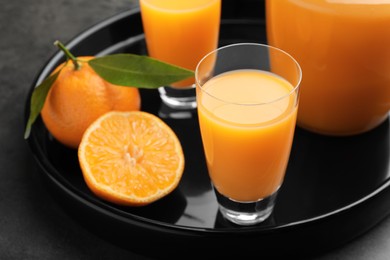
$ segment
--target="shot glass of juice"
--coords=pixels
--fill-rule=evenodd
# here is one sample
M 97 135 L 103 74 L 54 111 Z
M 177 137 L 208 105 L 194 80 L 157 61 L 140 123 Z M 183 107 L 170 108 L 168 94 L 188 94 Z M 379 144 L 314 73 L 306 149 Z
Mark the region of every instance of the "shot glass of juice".
M 302 73 L 299 65 L 294 58 L 282 50 L 266 45 L 254 43 L 239 43 L 218 48 L 205 56 L 199 63 L 195 71 L 197 103 L 197 108 L 201 134 L 209 174 L 219 205 L 219 209 L 223 217 L 232 222 L 241 225 L 253 225 L 264 221 L 272 214 L 278 191 L 281 187 L 285 176 L 291 150 L 296 123 L 301 78 Z
M 221 10 L 221 0 L 139 0 L 140 7 L 147 48 L 149 56 L 160 60 L 192 70 L 195 70 L 196 65 L 203 56 L 218 47 Z M 162 86 L 159 88 L 160 96 L 164 104 L 173 109 L 182 110 L 196 108 L 195 87 L 195 81 L 193 77 L 189 79 L 174 83 L 170 86 Z
M 304 129 L 321 134 L 336 136 L 346 136 L 360 134 L 375 128 L 387 119 L 390 106 L 390 0 L 296 0 L 282 1 L 266 0 L 266 19 L 268 44 L 283 49 L 295 57 L 301 66 L 305 76 L 301 83 L 302 89 L 297 124 Z

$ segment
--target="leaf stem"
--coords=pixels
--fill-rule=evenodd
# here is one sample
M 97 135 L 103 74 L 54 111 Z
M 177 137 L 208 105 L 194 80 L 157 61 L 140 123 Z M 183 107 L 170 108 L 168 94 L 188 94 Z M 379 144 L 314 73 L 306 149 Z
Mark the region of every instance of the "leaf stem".
M 80 65 L 75 56 L 59 41 L 57 39 L 54 43 L 54 45 L 55 45 L 61 49 L 65 54 L 68 59 L 71 59 L 72 63 L 73 62 L 75 69 L 75 70 L 79 70 L 81 66 Z

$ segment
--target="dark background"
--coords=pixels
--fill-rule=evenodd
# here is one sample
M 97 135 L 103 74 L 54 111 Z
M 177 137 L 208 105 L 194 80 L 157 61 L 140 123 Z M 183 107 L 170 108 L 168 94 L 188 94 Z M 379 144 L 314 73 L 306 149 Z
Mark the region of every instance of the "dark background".
M 149 259 L 120 248 L 96 236 L 85 229 L 68 215 L 50 196 L 40 177 L 39 169 L 23 137 L 24 125 L 24 105 L 31 85 L 43 65 L 57 50 L 52 44 L 56 39 L 65 43 L 84 30 L 105 19 L 121 12 L 138 6 L 138 0 L 114 0 L 106 1 L 84 0 L 22 0 L 12 1 L 0 0 L 0 87 L 1 124 L 0 132 L 1 150 L 0 165 L 0 259 Z M 362 236 L 348 244 L 314 259 L 390 259 L 390 219 L 387 218 L 377 226 Z

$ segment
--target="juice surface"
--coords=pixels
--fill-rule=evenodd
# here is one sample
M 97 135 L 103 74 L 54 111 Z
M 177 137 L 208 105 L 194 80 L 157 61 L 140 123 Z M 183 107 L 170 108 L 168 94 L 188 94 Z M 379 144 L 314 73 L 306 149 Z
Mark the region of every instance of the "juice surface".
M 180 66 L 191 70 L 195 70 L 197 64 L 201 59 L 205 55 L 216 48 L 218 43 L 221 9 L 221 0 L 140 0 L 140 5 L 145 36 L 149 55 L 160 60 Z M 173 85 L 177 87 L 188 87 L 194 83 L 194 79 L 192 78 Z
M 198 106 L 198 113 L 203 142 L 209 173 L 215 187 L 221 194 L 238 201 L 256 201 L 272 194 L 278 189 L 282 182 L 288 161 L 294 133 L 297 109 L 297 96 L 292 85 L 283 79 L 270 73 L 257 70 L 238 70 L 219 75 L 205 83 L 202 91 L 197 86 Z M 221 99 L 227 101 L 222 103 Z M 279 101 L 270 102 L 276 99 Z M 213 97 L 218 95 L 218 99 Z
M 266 18 L 268 43 L 285 50 L 295 57 L 301 66 L 303 73 L 301 88 L 300 106 L 297 123 L 301 126 L 312 131 L 332 135 L 350 135 L 365 132 L 377 126 L 386 119 L 390 104 L 390 0 L 294 0 L 282 1 L 266 0 Z

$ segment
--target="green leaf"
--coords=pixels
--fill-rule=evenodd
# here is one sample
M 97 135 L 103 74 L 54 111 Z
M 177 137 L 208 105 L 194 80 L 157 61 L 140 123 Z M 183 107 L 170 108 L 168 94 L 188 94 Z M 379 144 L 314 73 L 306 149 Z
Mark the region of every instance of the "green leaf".
M 123 86 L 143 88 L 157 88 L 162 86 L 166 86 L 172 83 L 194 76 L 194 72 L 190 70 L 186 69 L 145 56 L 130 54 L 114 54 L 93 59 L 89 61 L 89 65 L 94 69 L 97 74 L 107 81 L 113 84 Z
M 31 131 L 31 127 L 34 122 L 40 113 L 41 109 L 42 109 L 47 95 L 52 85 L 56 80 L 60 72 L 60 70 L 53 74 L 47 78 L 39 85 L 35 88 L 32 94 L 30 102 L 30 114 L 27 123 L 24 135 L 25 140 L 29 137 Z
M 145 56 L 130 54 L 114 54 L 92 59 L 88 61 L 89 64 L 100 77 L 113 84 L 123 86 L 154 89 L 163 86 L 194 76 L 194 72 L 190 70 L 186 69 Z M 26 126 L 24 136 L 25 140 L 29 137 L 32 126 L 42 109 L 48 93 L 51 87 L 56 80 L 61 70 L 45 79 L 40 85 L 35 88 L 32 94 L 30 104 L 30 114 Z M 54 43 L 61 48 L 65 53 L 68 58 L 73 57 L 73 61 L 78 62 L 60 42 Z

